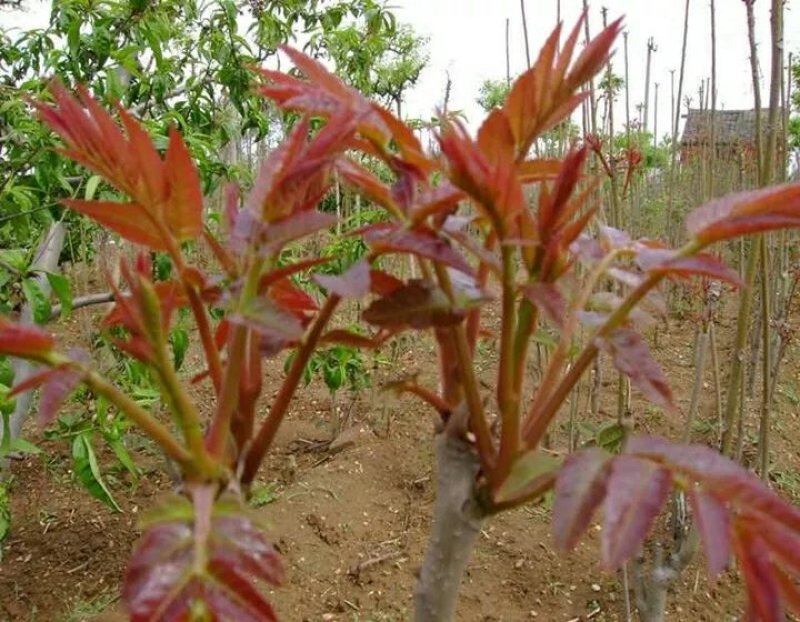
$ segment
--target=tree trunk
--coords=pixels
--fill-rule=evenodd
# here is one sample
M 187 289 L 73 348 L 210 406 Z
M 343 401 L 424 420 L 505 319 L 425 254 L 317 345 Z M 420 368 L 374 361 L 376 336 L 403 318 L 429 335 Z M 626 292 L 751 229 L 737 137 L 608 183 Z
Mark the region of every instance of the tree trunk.
M 478 456 L 472 447 L 461 439 L 445 431 L 437 435 L 435 452 L 437 472 L 436 481 L 436 499 L 431 533 L 415 592 L 415 622 L 450 622 L 454 620 L 460 585 L 482 524 L 484 516 L 475 494 L 475 482 L 480 465 Z
M 65 238 L 65 225 L 61 222 L 56 222 L 51 225 L 37 252 L 35 260 L 31 264 L 31 270 L 37 270 L 45 272 L 54 272 L 58 267 L 58 262 L 63 246 Z M 14 412 L 10 415 L 8 423 L 10 442 L 18 437 L 29 411 L 32 399 L 32 392 L 28 391 L 18 396 Z M 36 372 L 35 366 L 27 360 L 15 359 L 12 363 L 15 384 L 21 383 Z M 30 325 L 34 323 L 32 306 L 27 302 L 23 307 L 19 322 L 23 325 Z M 45 274 L 40 272 L 35 278 L 40 288 L 47 296 L 50 292 L 50 286 Z M 2 427 L 0 427 L 0 441 L 4 440 Z M 3 464 L 0 468 L 4 471 L 7 465 Z

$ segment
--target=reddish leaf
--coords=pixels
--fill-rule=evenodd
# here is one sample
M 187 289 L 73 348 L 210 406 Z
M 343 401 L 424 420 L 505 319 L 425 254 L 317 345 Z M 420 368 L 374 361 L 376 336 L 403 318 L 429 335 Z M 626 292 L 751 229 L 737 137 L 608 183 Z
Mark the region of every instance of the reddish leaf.
M 228 319 L 231 323 L 243 325 L 253 329 L 265 336 L 278 339 L 287 344 L 301 338 L 304 332 L 302 324 L 295 316 L 279 308 L 267 299 L 262 297 L 256 300 L 246 309 L 240 313 L 231 314 Z
M 374 301 L 363 313 L 363 318 L 370 323 L 385 328 L 409 328 L 422 329 L 432 327 L 450 326 L 458 323 L 464 318 L 464 311 L 453 307 L 444 292 L 430 282 L 415 279 L 394 290 L 387 296 Z
M 534 64 L 515 81 L 504 106 L 517 144 L 517 154 L 525 156 L 535 138 L 567 117 L 582 101 L 584 95 L 574 95 L 575 91 L 584 84 L 603 67 L 607 60 L 610 48 L 620 29 L 620 20 L 615 21 L 587 44 L 578 59 L 572 65 L 572 58 L 578 33 L 585 14 L 576 25 L 566 43 L 559 51 L 560 24 L 549 36 Z
M 572 216 L 575 210 L 580 208 L 581 204 L 570 204 L 569 200 L 580 178 L 588 152 L 585 147 L 571 152 L 566 156 L 551 191 L 540 193 L 538 216 L 538 231 L 540 240 L 549 240 L 555 236 L 556 230 L 565 224 Z
M 170 602 L 163 603 L 191 563 L 191 554 L 192 532 L 189 524 L 178 522 L 171 522 L 157 525 L 146 530 L 140 539 L 128 563 L 122 595 L 133 622 L 149 621 L 159 609 L 166 609 Z
M 616 368 L 630 378 L 632 382 L 649 400 L 667 410 L 672 412 L 675 408 L 672 399 L 672 393 L 667 379 L 662 370 L 652 358 L 646 344 L 639 334 L 628 328 L 618 328 L 606 337 L 597 340 L 597 346 L 611 355 Z
M 367 261 L 361 260 L 356 263 L 340 276 L 334 276 L 318 274 L 314 275 L 314 279 L 318 284 L 330 292 L 344 298 L 361 298 L 370 292 L 370 266 Z
M 474 275 L 465 273 L 449 267 L 446 270 L 450 278 L 455 300 L 458 305 L 467 308 L 472 308 L 481 303 L 492 299 L 483 289 Z
M 299 51 L 287 46 L 280 47 L 311 81 L 307 82 L 277 71 L 257 69 L 271 84 L 261 87 L 261 93 L 273 100 L 284 109 L 300 111 L 312 116 L 318 116 L 328 119 L 336 116 L 356 119 L 358 132 L 374 147 L 375 155 L 382 157 L 389 142 L 393 137 L 405 160 L 431 171 L 431 165 L 424 156 L 418 141 L 411 130 L 387 111 L 370 101 L 354 89 L 346 85 L 320 63 Z
M 138 322 L 134 320 L 131 313 L 132 305 L 135 301 L 131 292 L 115 297 L 115 304 L 109 312 L 103 319 L 102 324 L 106 326 L 123 326 L 131 330 L 137 328 Z M 181 284 L 173 280 L 168 281 L 160 281 L 152 285 L 162 307 L 166 307 L 172 310 L 188 306 L 188 300 Z
M 739 561 L 741 571 L 747 587 L 749 601 L 757 620 L 761 622 L 784 622 L 785 618 L 779 589 L 771 566 L 769 552 L 758 535 L 739 525 L 736 531 L 734 545 Z
M 337 170 L 345 180 L 356 188 L 362 193 L 371 201 L 387 209 L 394 214 L 399 215 L 401 211 L 392 195 L 390 188 L 371 172 L 360 165 L 348 159 L 342 159 L 337 162 L 336 166 Z
M 165 250 L 169 245 L 163 237 L 165 229 L 177 241 L 193 239 L 202 233 L 202 199 L 198 175 L 185 144 L 176 130 L 171 128 L 167 152 L 163 161 L 147 132 L 128 112 L 117 106 L 125 133 L 84 87 L 78 87 L 79 100 L 68 93 L 61 84 L 54 82 L 50 87 L 57 105 L 52 107 L 36 103 L 42 118 L 67 144 L 66 155 L 99 174 L 133 200 L 130 204 L 70 200 L 63 202 L 69 207 L 87 215 L 132 241 L 157 250 Z
M 89 217 L 128 240 L 147 247 L 153 250 L 162 251 L 167 250 L 167 245 L 157 230 L 152 217 L 144 207 L 135 203 L 123 203 L 108 201 L 89 201 L 73 199 L 65 199 L 61 201 L 68 207 Z
M 591 268 L 597 265 L 605 256 L 606 252 L 598 240 L 586 234 L 581 234 L 571 243 L 569 248 L 572 253 L 577 256 L 581 263 Z
M 63 365 L 52 369 L 50 373 L 45 380 L 42 388 L 37 419 L 38 427 L 43 428 L 50 424 L 56 416 L 64 402 L 80 383 L 84 375 L 72 365 Z
M 425 154 L 415 133 L 408 125 L 395 116 L 385 108 L 377 104 L 370 102 L 372 111 L 380 120 L 389 133 L 403 160 L 408 164 L 414 165 L 425 177 L 439 169 L 438 165 L 430 160 Z M 366 129 L 363 122 L 359 127 L 360 132 Z M 372 124 L 372 117 L 368 115 L 365 119 Z M 376 129 L 382 129 L 375 124 Z
M 732 194 L 711 201 L 691 212 L 686 220 L 687 228 L 692 237 L 704 244 L 708 244 L 719 241 L 757 232 L 790 227 L 800 227 L 800 183 L 791 183 L 753 191 Z
M 55 344 L 54 337 L 35 326 L 14 324 L 0 315 L 0 353 L 23 358 L 44 354 L 52 350 Z
M 259 292 L 262 292 L 270 285 L 298 273 L 319 265 L 332 261 L 334 257 L 315 257 L 317 258 L 302 259 L 282 267 L 274 269 L 262 276 L 259 285 Z
M 337 222 L 334 215 L 312 210 L 294 214 L 284 219 L 270 224 L 265 230 L 263 242 L 276 250 L 283 247 L 287 243 L 332 227 Z
M 313 312 L 318 310 L 318 306 L 315 300 L 306 293 L 296 287 L 292 282 L 290 278 L 286 277 L 271 284 L 268 291 L 269 296 L 279 307 L 290 312 L 299 318 L 304 319 L 306 312 Z
M 562 327 L 566 316 L 566 303 L 558 288 L 552 283 L 539 282 L 530 284 L 523 289 L 523 294 L 541 311 L 548 321 L 552 323 L 555 327 Z
M 602 555 L 604 565 L 610 569 L 616 569 L 636 553 L 647 535 L 650 525 L 659 512 L 671 489 L 672 477 L 671 472 L 651 462 L 627 455 L 620 455 L 613 460 L 610 475 L 607 482 L 607 491 L 604 506 L 605 519 L 602 535 Z
M 137 180 L 128 177 L 131 172 L 131 146 L 108 112 L 103 109 L 88 93 L 85 88 L 79 88 L 80 101 L 68 92 L 59 81 L 55 80 L 50 84 L 50 90 L 57 106 L 49 106 L 41 102 L 34 102 L 42 120 L 61 136 L 67 146 L 66 154 L 88 168 L 104 177 L 124 192 Z
M 218 350 L 222 350 L 227 342 L 230 332 L 231 323 L 227 319 L 223 318 L 220 322 L 215 331 L 214 338 L 215 344 Z
M 624 303 L 624 299 L 610 292 L 600 291 L 591 295 L 588 301 L 586 311 L 580 311 L 579 314 L 581 321 L 591 326 L 598 326 L 604 323 L 611 314 L 620 306 Z M 628 314 L 626 322 L 640 328 L 651 326 L 654 322 L 653 318 L 645 311 L 640 308 L 633 308 Z
M 619 33 L 622 25 L 622 17 L 612 23 L 586 45 L 572 67 L 569 77 L 569 81 L 576 86 L 584 84 L 605 65 L 610 52 L 611 46 Z M 583 19 L 587 18 L 585 13 L 580 21 L 575 27 L 574 36 L 579 28 Z
M 781 524 L 795 532 L 800 532 L 800 510 L 784 501 L 773 491 L 745 468 L 704 445 L 688 445 L 674 444 L 656 437 L 637 437 L 630 439 L 626 447 L 627 453 L 638 455 L 659 462 L 699 483 L 717 498 L 724 499 L 731 505 L 738 509 L 746 509 L 748 514 L 767 518 Z
M 491 211 L 496 212 L 500 218 L 498 232 L 503 237 L 509 237 L 518 214 L 527 208 L 527 202 L 522 185 L 517 176 L 514 161 L 502 161 L 493 162 L 494 166 L 490 180 L 492 196 Z
M 753 524 L 753 528 L 771 552 L 773 558 L 795 574 L 800 573 L 800 533 L 787 529 L 769 517 L 757 515 L 748 515 L 744 507 L 742 513 L 744 519 Z
M 387 296 L 395 290 L 404 285 L 403 281 L 383 271 L 372 269 L 370 272 L 370 289 L 371 293 L 381 296 Z
M 345 109 L 368 108 L 367 103 L 356 90 L 347 86 L 325 68 L 322 64 L 299 51 L 287 46 L 282 46 L 281 50 L 288 55 L 297 67 L 301 71 L 310 79 L 307 83 L 290 75 L 271 70 L 257 70 L 273 83 L 262 88 L 262 93 L 284 107 L 325 116 L 340 113 Z
M 237 222 L 243 222 L 242 227 L 236 227 L 237 239 L 254 245 L 257 251 L 266 255 L 271 255 L 277 253 L 287 244 L 293 241 L 329 228 L 337 221 L 335 216 L 313 210 L 308 210 L 294 213 L 280 220 L 267 223 L 260 222 L 257 217 L 242 217 L 249 212 L 243 209 Z M 244 228 L 250 228 L 249 234 L 244 233 Z
M 169 131 L 169 142 L 164 161 L 164 169 L 169 191 L 168 199 L 163 208 L 164 212 L 163 216 L 170 230 L 178 241 L 191 240 L 199 236 L 203 229 L 203 199 L 198 171 L 180 133 L 172 126 Z
M 320 339 L 320 343 L 343 345 L 357 348 L 372 349 L 379 347 L 383 344 L 383 339 L 379 339 L 369 336 L 342 329 L 334 329 L 324 334 Z
M 415 224 L 423 222 L 427 217 L 445 212 L 454 210 L 465 197 L 463 193 L 448 182 L 444 182 L 435 188 L 429 188 L 419 194 L 412 209 L 412 219 Z
M 472 269 L 461 254 L 460 254 L 434 232 L 426 227 L 419 227 L 413 230 L 398 228 L 391 230 L 372 230 L 365 234 L 365 238 L 374 250 L 380 253 L 399 252 L 422 256 L 445 264 L 465 273 L 471 273 Z
M 693 512 L 694 524 L 702 537 L 709 577 L 712 583 L 727 566 L 731 552 L 731 528 L 729 511 L 714 497 L 698 489 L 690 489 L 687 495 Z
M 489 250 L 483 245 L 479 243 L 471 233 L 449 228 L 445 231 L 446 235 L 460 245 L 483 265 L 499 277 L 501 274 L 501 263 L 497 255 Z
M 46 368 L 28 376 L 26 379 L 19 381 L 12 386 L 8 394 L 8 397 L 14 397 L 16 396 L 37 388 L 43 384 L 54 370 L 51 368 Z
M 773 567 L 773 573 L 779 587 L 781 594 L 785 601 L 788 608 L 795 612 L 795 614 L 800 613 L 800 587 L 797 582 L 788 576 L 779 568 Z
M 229 182 L 224 187 L 224 209 L 225 223 L 228 232 L 232 231 L 234 227 L 240 207 L 240 187 L 238 183 L 234 182 Z
M 235 279 L 237 275 L 237 266 L 233 255 L 227 247 L 222 244 L 214 235 L 211 231 L 206 228 L 203 233 L 203 237 L 212 253 L 228 277 Z
M 515 160 L 515 139 L 506 113 L 502 109 L 494 108 L 486 118 L 479 129 L 477 139 L 478 146 L 489 162 L 505 161 L 509 162 Z
M 263 534 L 246 515 L 226 511 L 226 514 L 213 519 L 210 534 L 210 561 L 233 569 L 237 568 L 274 585 L 280 585 L 283 580 L 283 573 L 279 558 L 274 548 L 265 539 Z
M 689 257 L 675 257 L 673 250 L 653 248 L 645 248 L 637 254 L 637 261 L 643 270 L 655 274 L 663 274 L 679 277 L 704 276 L 709 278 L 728 282 L 738 287 L 742 286 L 742 282 L 737 273 L 726 266 L 716 257 L 707 253 L 702 253 Z
M 523 161 L 517 165 L 517 175 L 521 183 L 532 183 L 554 179 L 561 170 L 562 161 L 555 159 L 548 159 L 538 158 L 536 159 Z
M 313 208 L 325 194 L 330 186 L 331 174 L 334 164 L 346 147 L 355 130 L 355 121 L 351 115 L 347 114 L 332 119 L 315 135 L 309 140 L 310 120 L 305 118 L 295 126 L 288 138 L 263 161 L 254 185 L 246 200 L 246 211 L 251 211 L 259 225 L 262 221 L 274 222 L 285 218 L 291 214 Z
M 606 275 L 624 285 L 633 288 L 637 287 L 643 282 L 643 277 L 641 273 L 617 267 L 612 267 L 607 270 Z
M 555 544 L 565 550 L 572 549 L 590 524 L 593 514 L 606 495 L 610 456 L 597 447 L 569 454 L 556 477 L 552 527 Z
M 613 250 L 627 249 L 632 248 L 634 244 L 632 239 L 627 232 L 605 225 L 600 225 L 598 239 L 604 252 L 607 253 Z
M 418 188 L 418 182 L 425 179 L 418 176 L 416 167 L 408 164 L 399 158 L 392 159 L 392 168 L 395 174 L 396 178 L 391 187 L 391 195 L 394 200 L 400 207 L 404 214 L 408 214 L 416 199 Z
M 452 183 L 476 200 L 481 208 L 485 210 L 493 221 L 499 222 L 500 216 L 494 205 L 494 196 L 495 192 L 491 180 L 492 168 L 486 156 L 470 138 L 464 126 L 457 122 L 447 122 L 442 133 L 437 137 L 442 153 L 445 157 L 448 167 L 448 177 Z
M 545 118 L 555 104 L 552 100 L 559 95 L 566 94 L 561 84 L 552 81 L 551 77 L 552 67 L 557 51 L 561 28 L 560 23 L 551 33 L 541 49 L 539 56 L 534 62 L 532 66 L 515 80 L 505 102 L 504 109 L 509 119 L 518 148 L 518 153 L 525 155 L 536 136 L 545 130 Z
M 215 619 L 236 620 L 251 622 L 271 622 L 277 619 L 271 606 L 255 588 L 251 578 L 257 578 L 277 586 L 283 581 L 283 575 L 277 553 L 249 519 L 228 507 L 216 508 L 206 529 L 201 518 L 193 521 L 192 513 L 184 504 L 171 510 L 162 510 L 163 517 L 150 524 L 139 541 L 129 562 L 123 587 L 123 598 L 133 622 L 149 622 L 156 619 L 168 622 L 183 621 L 196 604 L 202 601 Z

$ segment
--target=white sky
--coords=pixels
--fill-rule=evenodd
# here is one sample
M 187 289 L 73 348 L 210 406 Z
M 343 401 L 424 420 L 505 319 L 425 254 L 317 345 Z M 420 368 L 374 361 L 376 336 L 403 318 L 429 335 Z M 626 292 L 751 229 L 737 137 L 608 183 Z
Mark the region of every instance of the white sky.
M 442 103 L 447 70 L 452 78 L 451 109 L 463 109 L 473 126 L 482 115 L 475 101 L 480 84 L 487 78 L 505 78 L 505 20 L 510 17 L 511 76 L 525 69 L 525 53 L 519 0 L 388 0 L 400 20 L 410 23 L 418 33 L 429 37 L 430 60 L 416 89 L 407 96 L 405 115 L 427 117 Z M 629 37 L 629 66 L 631 117 L 636 118 L 635 105 L 644 101 L 646 43 L 651 36 L 659 48 L 653 55 L 651 81 L 660 83 L 658 125 L 660 136 L 669 131 L 670 69 L 679 70 L 684 6 L 684 0 L 590 0 L 590 24 L 593 35 L 599 31 L 601 24 L 600 6 L 608 7 L 609 21 L 623 14 Z M 745 6 L 743 0 L 716 0 L 718 57 L 717 66 L 718 104 L 722 109 L 752 108 L 753 100 L 746 33 Z M 698 86 L 710 73 L 710 21 L 709 0 L 691 0 L 690 20 L 684 93 L 693 97 L 693 105 L 698 105 Z M 534 58 L 539 47 L 555 24 L 557 0 L 524 0 L 527 13 L 531 54 Z M 766 104 L 766 84 L 769 78 L 769 1 L 755 1 L 756 22 L 763 95 Z M 29 10 L 22 12 L 0 12 L 0 21 L 20 27 L 43 26 L 51 3 L 40 0 L 28 0 Z M 785 25 L 785 50 L 800 58 L 800 0 L 786 0 Z M 565 27 L 570 28 L 581 11 L 582 0 L 560 0 Z M 613 60 L 615 73 L 624 75 L 621 37 Z M 615 113 L 619 128 L 624 118 L 623 98 Z M 654 88 L 651 83 L 650 126 L 652 130 Z
M 505 78 L 505 19 L 510 18 L 511 77 L 525 69 L 525 51 L 519 0 L 393 0 L 399 18 L 412 24 L 419 33 L 430 37 L 430 63 L 406 106 L 408 114 L 426 114 L 442 101 L 447 69 L 452 77 L 451 109 L 465 109 L 472 124 L 482 115 L 475 101 L 482 80 Z M 652 36 L 658 49 L 652 56 L 650 99 L 650 130 L 653 122 L 654 82 L 659 82 L 659 136 L 669 131 L 670 69 L 675 69 L 676 90 L 680 63 L 685 4 L 683 0 L 590 0 L 590 25 L 593 36 L 602 28 L 601 6 L 607 6 L 609 22 L 622 15 L 628 33 L 631 118 L 636 118 L 635 105 L 644 101 L 647 39 Z M 745 3 L 741 0 L 716 0 L 718 106 L 730 109 L 754 107 L 747 38 Z M 698 88 L 702 80 L 710 76 L 711 57 L 709 0 L 691 0 L 684 93 L 693 96 L 693 107 L 698 105 Z M 556 22 L 557 0 L 525 0 L 532 60 Z M 769 1 L 755 1 L 756 34 L 762 77 L 762 96 L 766 105 L 765 83 L 769 80 Z M 800 0 L 787 0 L 785 15 L 785 50 L 795 52 L 795 63 L 800 60 Z M 582 0 L 561 0 L 561 14 L 566 30 L 570 30 L 582 9 Z M 621 36 L 613 60 L 614 72 L 624 77 L 623 41 Z M 623 108 L 615 108 L 615 124 L 625 120 Z

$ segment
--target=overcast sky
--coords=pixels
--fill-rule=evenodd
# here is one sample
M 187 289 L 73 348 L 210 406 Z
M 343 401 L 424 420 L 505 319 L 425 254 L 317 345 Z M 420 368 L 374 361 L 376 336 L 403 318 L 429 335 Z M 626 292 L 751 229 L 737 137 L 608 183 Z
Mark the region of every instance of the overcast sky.
M 464 109 L 473 126 L 482 115 L 475 101 L 480 84 L 487 78 L 505 78 L 505 20 L 510 17 L 511 76 L 525 69 L 525 53 L 519 0 L 389 0 L 400 20 L 410 23 L 418 33 L 429 37 L 430 60 L 416 89 L 409 94 L 405 107 L 405 115 L 428 117 L 442 102 L 447 70 L 452 77 L 451 109 Z M 652 82 L 659 82 L 659 135 L 668 131 L 670 96 L 670 69 L 680 69 L 684 0 L 590 0 L 590 23 L 593 34 L 601 28 L 600 6 L 608 7 L 609 21 L 623 15 L 628 33 L 631 117 L 636 118 L 635 105 L 644 101 L 645 63 L 648 38 L 652 37 L 657 47 L 652 60 Z M 749 68 L 745 6 L 743 0 L 716 0 L 718 56 L 717 79 L 720 108 L 753 108 L 753 97 Z M 684 93 L 692 97 L 695 107 L 698 101 L 697 91 L 701 81 L 710 75 L 710 19 L 709 0 L 691 0 L 690 20 Z M 555 24 L 557 0 L 525 0 L 532 57 Z M 766 82 L 769 78 L 769 1 L 755 1 L 757 37 L 764 97 L 766 103 Z M 0 13 L 0 20 L 22 27 L 44 26 L 50 2 L 31 0 L 26 12 Z M 800 0 L 787 0 L 785 19 L 785 49 L 800 58 Z M 570 28 L 581 10 L 583 0 L 561 0 L 562 18 Z M 613 61 L 615 73 L 625 75 L 621 38 Z M 654 89 L 651 85 L 650 126 L 652 130 Z M 622 121 L 625 112 L 622 108 L 616 117 Z
M 453 82 L 450 107 L 464 109 L 470 117 L 482 115 L 474 101 L 480 85 L 486 78 L 505 78 L 505 20 L 510 17 L 511 76 L 526 68 L 525 50 L 519 0 L 394 0 L 399 18 L 412 24 L 419 33 L 429 36 L 430 63 L 406 107 L 409 114 L 424 114 L 442 101 L 446 73 L 449 69 Z M 685 2 L 681 0 L 590 0 L 590 23 L 592 35 L 602 27 L 601 6 L 607 6 L 609 21 L 623 15 L 628 34 L 631 117 L 635 119 L 635 105 L 643 102 L 648 38 L 653 37 L 657 50 L 652 56 L 650 126 L 652 131 L 654 82 L 659 82 L 659 135 L 669 130 L 670 69 L 679 70 Z M 753 108 L 753 91 L 750 77 L 745 5 L 742 0 L 716 0 L 718 105 L 727 109 Z M 690 0 L 690 17 L 684 93 L 693 96 L 693 106 L 699 104 L 697 90 L 702 80 L 710 75 L 710 0 Z M 557 0 L 525 0 L 532 58 L 556 23 Z M 765 105 L 766 101 L 765 83 L 769 78 L 769 1 L 755 1 L 757 37 Z M 785 49 L 800 57 L 800 0 L 787 0 L 785 16 Z M 582 0 L 561 0 L 562 19 L 570 29 L 582 9 Z M 623 41 L 621 37 L 613 60 L 615 74 L 624 75 Z

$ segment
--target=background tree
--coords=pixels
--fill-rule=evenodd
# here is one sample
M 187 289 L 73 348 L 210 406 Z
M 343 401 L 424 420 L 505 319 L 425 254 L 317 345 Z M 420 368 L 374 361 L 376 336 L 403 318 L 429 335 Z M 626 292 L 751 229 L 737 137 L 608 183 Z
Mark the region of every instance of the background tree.
M 344 55 L 343 46 L 330 34 L 344 28 L 368 33 L 372 48 L 383 46 L 364 71 L 374 73 L 374 64 L 381 56 L 387 64 L 385 39 L 398 36 L 394 16 L 373 0 L 294 2 L 290 1 L 252 2 L 221 0 L 204 4 L 171 0 L 161 2 L 97 3 L 84 0 L 61 0 L 54 2 L 46 28 L 20 33 L 0 30 L 0 156 L 0 213 L 19 217 L 4 221 L 9 246 L 31 238 L 31 228 L 39 229 L 46 220 L 63 216 L 57 199 L 84 191 L 90 176 L 54 155 L 52 137 L 33 122 L 26 97 L 39 97 L 51 77 L 70 83 L 82 83 L 103 102 L 119 101 L 141 119 L 163 149 L 169 125 L 177 126 L 196 155 L 204 191 L 211 192 L 225 179 L 246 177 L 250 167 L 236 168 L 224 149 L 230 143 L 245 140 L 251 153 L 261 141 L 279 138 L 284 128 L 250 91 L 246 66 L 274 61 L 277 46 L 294 39 L 302 28 L 309 52 L 322 56 Z M 418 72 L 401 84 L 399 93 L 417 78 Z M 415 41 L 407 29 L 400 42 Z M 349 51 L 359 49 L 356 41 Z
M 487 79 L 480 85 L 479 94 L 476 100 L 479 105 L 487 112 L 495 108 L 501 107 L 505 102 L 509 92 L 510 88 L 505 80 L 497 80 Z
M 387 31 L 374 32 L 368 27 L 366 31 L 356 25 L 351 24 L 319 35 L 333 62 L 337 74 L 366 95 L 375 97 L 385 105 L 393 107 L 397 112 L 398 116 L 402 116 L 402 103 L 405 92 L 416 84 L 428 60 L 427 39 L 416 35 L 408 25 L 391 26 Z

